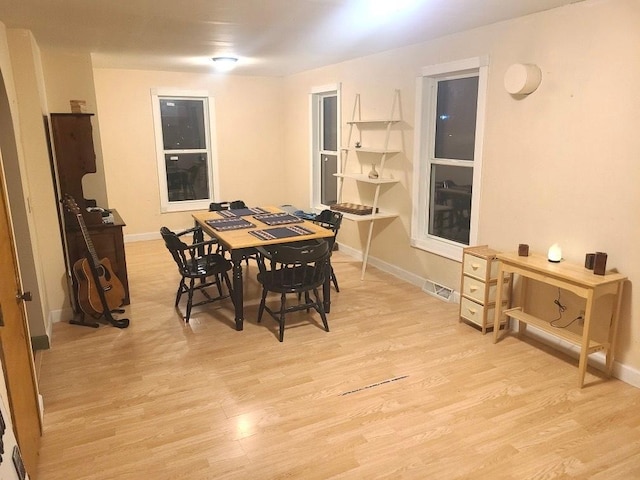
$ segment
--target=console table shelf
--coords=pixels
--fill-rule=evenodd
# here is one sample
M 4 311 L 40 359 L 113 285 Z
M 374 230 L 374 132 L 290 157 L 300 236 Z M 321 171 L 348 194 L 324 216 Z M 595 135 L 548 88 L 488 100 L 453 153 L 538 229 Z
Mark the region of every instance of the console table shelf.
M 578 371 L 578 386 L 583 387 L 589 353 L 600 351 L 606 351 L 606 373 L 608 377 L 612 373 L 617 326 L 621 303 L 623 286 L 627 278 L 621 274 L 609 271 L 604 275 L 598 275 L 580 265 L 569 262 L 551 263 L 542 255 L 520 256 L 516 253 L 501 253 L 497 255 L 498 265 L 498 285 L 504 281 L 505 275 L 509 275 L 511 285 L 513 285 L 513 276 L 517 274 L 521 278 L 520 295 L 517 299 L 511 295 L 514 305 L 510 308 L 504 308 L 502 300 L 502 289 L 497 289 L 494 325 L 494 344 L 500 338 L 499 326 L 508 317 L 520 321 L 519 333 L 524 333 L 526 326 L 530 325 L 579 347 L 580 351 Z M 527 313 L 527 283 L 529 279 L 572 292 L 585 301 L 584 323 L 580 334 L 564 329 L 553 327 L 549 322 Z M 611 315 L 594 315 L 597 300 L 607 295 L 613 296 Z M 607 327 L 607 339 L 602 342 L 594 341 L 592 326 L 596 322 L 600 322 Z

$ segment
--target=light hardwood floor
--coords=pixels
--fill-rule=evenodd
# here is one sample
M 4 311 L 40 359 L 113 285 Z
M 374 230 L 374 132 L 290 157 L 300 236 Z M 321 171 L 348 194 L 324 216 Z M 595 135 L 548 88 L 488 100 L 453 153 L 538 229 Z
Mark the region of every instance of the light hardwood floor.
M 370 266 L 364 281 L 360 281 L 360 263 L 337 252 L 333 259 L 342 292 L 333 294 L 328 333 L 323 330 L 315 314 L 311 323 L 304 312 L 289 317 L 283 343 L 278 343 L 276 323 L 265 315 L 262 325 L 256 322 L 258 291 L 252 262 L 245 297 L 249 302 L 244 332 L 235 332 L 230 301 L 197 308 L 186 326 L 172 306 L 179 276 L 161 240 L 126 245 L 132 303 L 128 310 L 131 326 L 124 330 L 102 325 L 98 330 L 61 323 L 54 324 L 53 347 L 43 355 L 40 386 L 46 411 L 37 480 L 126 479 L 405 479 L 640 479 L 640 390 L 616 380 L 603 380 L 591 369 L 582 390 L 576 387 L 577 361 L 537 344 L 510 336 L 496 345 L 476 329 L 458 321 L 456 304 L 448 304 Z

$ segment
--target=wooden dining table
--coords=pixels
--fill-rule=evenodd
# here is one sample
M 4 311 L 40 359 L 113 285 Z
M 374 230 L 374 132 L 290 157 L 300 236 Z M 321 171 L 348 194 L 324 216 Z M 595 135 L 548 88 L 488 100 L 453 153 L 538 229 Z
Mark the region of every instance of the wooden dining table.
M 334 232 L 307 220 L 299 219 L 294 223 L 278 224 L 278 218 L 268 218 L 269 214 L 283 214 L 283 219 L 286 213 L 277 207 L 268 206 L 236 210 L 214 211 L 205 211 L 192 214 L 194 221 L 206 233 L 217 240 L 230 255 L 233 267 L 232 274 L 233 296 L 236 330 L 243 331 L 244 313 L 243 274 L 242 262 L 247 256 L 256 253 L 256 247 L 334 237 Z M 328 265 L 323 288 L 323 305 L 326 313 L 330 312 L 330 269 Z M 244 228 L 234 228 L 233 222 L 244 223 L 239 220 L 246 220 Z M 291 230 L 292 236 L 281 236 L 287 234 L 287 229 Z M 228 221 L 228 227 L 224 224 Z

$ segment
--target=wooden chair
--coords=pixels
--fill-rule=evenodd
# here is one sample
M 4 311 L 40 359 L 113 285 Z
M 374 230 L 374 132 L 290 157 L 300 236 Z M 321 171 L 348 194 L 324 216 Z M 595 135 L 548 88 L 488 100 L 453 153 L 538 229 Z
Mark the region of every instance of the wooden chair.
M 332 238 L 328 239 L 330 251 L 333 251 L 338 233 L 343 219 L 343 215 L 341 212 L 325 209 L 317 215 L 313 221 L 315 223 L 334 232 L 334 236 Z M 331 280 L 335 288 L 336 292 L 339 292 L 339 288 L 336 275 L 332 266 L 331 267 Z M 329 262 L 331 264 L 330 259 Z
M 215 240 L 203 241 L 203 233 L 200 227 L 196 227 L 176 233 L 163 226 L 160 231 L 166 246 L 177 265 L 181 278 L 176 295 L 175 304 L 176 309 L 184 292 L 188 294 L 185 322 L 189 322 L 192 307 L 198 306 L 231 297 L 233 299 L 231 283 L 227 272 L 232 268 L 231 263 L 213 250 L 219 246 Z M 205 298 L 199 302 L 193 303 L 194 291 L 200 291 Z M 188 234 L 192 234 L 192 243 L 186 244 L 181 238 L 185 238 Z M 217 292 L 213 297 L 207 289 L 212 286 L 216 286 Z M 224 295 L 222 287 L 222 280 L 227 285 L 228 293 Z
M 329 331 L 327 320 L 323 305 L 323 301 L 319 294 L 318 289 L 322 287 L 325 279 L 325 272 L 330 256 L 330 251 L 328 242 L 324 240 L 318 240 L 313 243 L 304 243 L 298 246 L 290 243 L 257 248 L 262 257 L 259 263 L 260 271 L 257 278 L 262 287 L 262 293 L 258 316 L 258 323 L 260 323 L 265 309 L 279 324 L 279 342 L 283 341 L 286 314 L 297 311 L 314 309 L 320 315 L 325 331 Z M 280 305 L 278 310 L 271 309 L 266 303 L 266 297 L 269 292 L 275 292 L 280 294 Z M 295 303 L 287 306 L 286 294 L 293 294 L 290 298 L 295 298 Z M 310 299 L 312 291 L 314 299 Z

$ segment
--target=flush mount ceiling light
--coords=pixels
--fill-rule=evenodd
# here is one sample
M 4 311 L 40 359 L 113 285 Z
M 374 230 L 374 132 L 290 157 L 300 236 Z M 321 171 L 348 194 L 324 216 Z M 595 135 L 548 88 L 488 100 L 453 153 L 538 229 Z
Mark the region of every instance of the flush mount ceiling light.
M 211 57 L 217 70 L 222 71 L 228 71 L 232 69 L 236 64 L 239 58 L 230 56 L 220 56 L 216 57 Z

